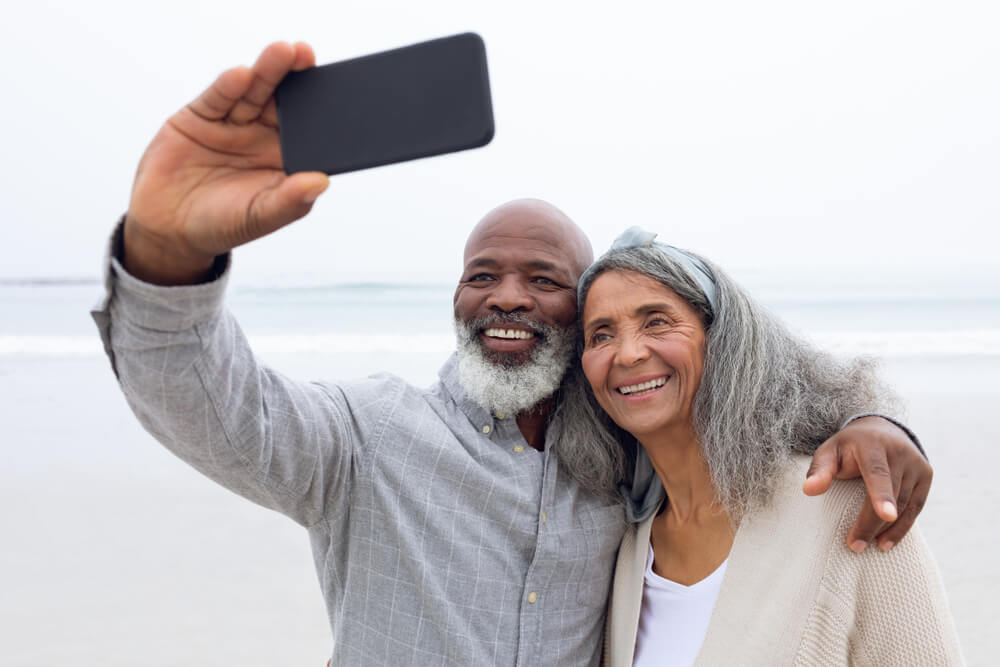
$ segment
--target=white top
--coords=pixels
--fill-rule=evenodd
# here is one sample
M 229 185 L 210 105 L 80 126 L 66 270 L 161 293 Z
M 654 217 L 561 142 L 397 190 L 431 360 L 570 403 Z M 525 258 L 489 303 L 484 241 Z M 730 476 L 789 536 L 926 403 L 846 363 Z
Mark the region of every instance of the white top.
M 694 664 L 706 635 L 714 606 L 719 594 L 728 559 L 706 578 L 690 586 L 680 584 L 657 575 L 653 570 L 653 550 L 649 546 L 645 572 L 642 604 L 636 643 L 634 665 L 638 667 L 688 667 Z

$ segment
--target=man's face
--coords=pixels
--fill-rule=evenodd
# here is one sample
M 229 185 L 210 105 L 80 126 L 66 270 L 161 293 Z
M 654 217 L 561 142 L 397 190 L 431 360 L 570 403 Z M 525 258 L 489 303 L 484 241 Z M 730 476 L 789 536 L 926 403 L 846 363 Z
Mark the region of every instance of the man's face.
M 466 324 L 477 323 L 476 335 L 485 354 L 496 363 L 506 366 L 516 366 L 528 360 L 535 349 L 544 342 L 544 334 L 535 323 L 562 331 L 570 330 L 576 320 L 576 287 L 579 271 L 575 268 L 556 227 L 532 222 L 531 217 L 514 215 L 480 230 L 471 238 L 466 250 L 464 270 L 455 294 L 454 305 L 456 319 Z
M 529 208 L 514 207 L 511 211 L 489 218 L 475 229 L 466 247 L 464 270 L 455 294 L 454 305 L 459 344 L 460 370 L 464 385 L 472 397 L 495 412 L 524 410 L 550 396 L 558 387 L 572 354 L 575 337 L 577 280 L 589 257 L 580 259 L 578 231 L 544 217 L 543 213 Z

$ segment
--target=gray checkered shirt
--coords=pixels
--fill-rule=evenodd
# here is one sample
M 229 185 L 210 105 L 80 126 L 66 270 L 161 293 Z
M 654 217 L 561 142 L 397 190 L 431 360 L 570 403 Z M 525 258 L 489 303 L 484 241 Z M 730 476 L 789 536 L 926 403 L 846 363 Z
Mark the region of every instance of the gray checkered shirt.
M 307 528 L 334 638 L 333 665 L 593 665 L 599 662 L 603 620 L 615 555 L 625 527 L 622 508 L 585 494 L 560 468 L 550 446 L 543 454 L 527 446 L 512 416 L 493 415 L 468 399 L 457 382 L 454 358 L 445 365 L 435 386 L 420 390 L 389 374 L 349 383 L 297 383 L 258 364 L 235 320 L 222 306 L 225 278 L 192 287 L 157 287 L 135 280 L 111 259 L 106 298 L 93 314 L 126 398 L 143 425 L 170 450 L 208 476 L 253 501 L 287 515 Z

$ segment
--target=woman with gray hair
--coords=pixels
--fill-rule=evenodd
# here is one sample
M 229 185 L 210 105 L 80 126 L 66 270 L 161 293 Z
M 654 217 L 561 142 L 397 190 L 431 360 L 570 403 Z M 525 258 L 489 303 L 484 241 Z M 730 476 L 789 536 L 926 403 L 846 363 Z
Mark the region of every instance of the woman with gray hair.
M 620 549 L 608 616 L 605 662 L 610 665 L 825 664 L 957 664 L 962 658 L 935 563 L 918 530 L 887 554 L 871 548 L 859 555 L 848 552 L 844 538 L 865 495 L 860 481 L 840 482 L 822 498 L 808 498 L 800 491 L 810 452 L 849 416 L 890 407 L 894 398 L 877 380 L 870 361 L 841 362 L 798 339 L 714 265 L 691 253 L 653 241 L 654 235 L 632 227 L 580 278 L 579 297 L 583 343 L 581 365 L 597 402 L 621 432 L 605 440 L 612 477 L 631 467 L 635 473 L 630 512 L 637 521 L 627 532 Z

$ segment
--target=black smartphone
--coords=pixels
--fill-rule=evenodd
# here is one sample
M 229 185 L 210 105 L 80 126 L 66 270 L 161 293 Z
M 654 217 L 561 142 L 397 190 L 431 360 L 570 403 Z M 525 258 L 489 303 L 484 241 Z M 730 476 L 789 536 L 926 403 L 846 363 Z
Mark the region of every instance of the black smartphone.
M 275 90 L 283 164 L 286 172 L 317 171 L 336 174 L 482 146 L 493 138 L 494 126 L 485 50 L 482 39 L 474 33 L 464 33 L 288 74 Z

